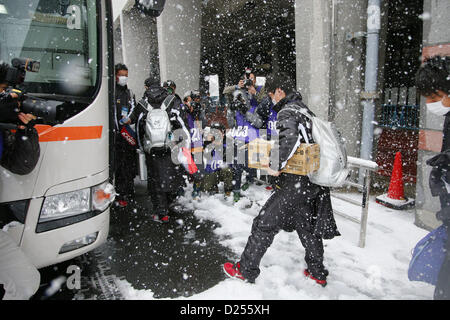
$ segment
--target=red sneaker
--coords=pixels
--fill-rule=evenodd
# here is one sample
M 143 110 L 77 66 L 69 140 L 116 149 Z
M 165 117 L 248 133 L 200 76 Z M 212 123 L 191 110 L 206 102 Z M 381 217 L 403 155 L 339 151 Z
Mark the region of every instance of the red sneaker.
M 152 214 L 154 215 L 151 215 L 151 217 L 154 222 L 163 223 L 168 223 L 169 221 L 169 216 L 167 215 L 160 217 L 160 216 L 156 214 Z
M 319 284 L 323 287 L 325 287 L 327 284 L 326 280 L 320 280 L 312 276 L 310 272 L 306 269 L 304 271 L 304 275 L 307 277 L 312 278 L 310 279 L 317 281 L 315 282 Z
M 126 207 L 128 204 L 129 203 L 125 200 L 119 200 L 118 203 L 120 207 Z
M 240 271 L 240 263 L 235 264 L 228 262 L 223 265 L 223 269 L 226 275 L 231 278 L 236 278 L 242 280 L 246 280 L 243 276 Z

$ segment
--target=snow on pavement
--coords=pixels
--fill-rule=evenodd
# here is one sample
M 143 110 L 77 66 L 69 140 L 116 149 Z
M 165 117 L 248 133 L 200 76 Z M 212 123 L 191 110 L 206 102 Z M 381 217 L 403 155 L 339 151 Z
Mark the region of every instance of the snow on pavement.
M 406 276 L 412 250 L 417 242 L 429 232 L 414 225 L 414 210 L 400 211 L 387 208 L 376 203 L 374 195 L 370 200 L 366 244 L 365 248 L 358 248 L 359 232 L 359 225 L 338 215 L 335 217 L 341 236 L 330 240 L 324 240 L 325 252 L 324 263 L 330 274 L 327 279 L 328 285 L 324 288 L 304 276 L 302 271 L 306 266 L 304 259 L 304 250 L 296 233 L 281 231 L 276 237 L 260 263 L 261 274 L 253 285 L 236 279 L 227 278 L 208 290 L 190 297 L 181 297 L 177 299 L 210 300 L 332 300 L 431 300 L 433 296 L 434 286 L 420 282 L 410 282 Z M 230 257 L 230 261 L 237 261 L 245 246 L 250 232 L 253 219 L 270 195 L 264 186 L 252 186 L 244 193 L 247 197 L 234 204 L 231 199 L 225 200 L 222 194 L 211 196 L 203 196 L 201 200 L 192 201 L 189 186 L 180 202 L 184 206 L 193 210 L 197 218 L 210 220 L 220 225 L 214 231 L 221 240 L 221 244 L 231 249 L 235 253 L 235 257 Z M 127 299 L 154 299 L 152 290 L 136 290 L 126 280 L 122 280 L 119 285 L 123 294 Z M 361 208 L 338 199 L 332 198 L 333 208 L 360 219 Z M 362 196 L 356 193 L 348 196 L 360 200 Z

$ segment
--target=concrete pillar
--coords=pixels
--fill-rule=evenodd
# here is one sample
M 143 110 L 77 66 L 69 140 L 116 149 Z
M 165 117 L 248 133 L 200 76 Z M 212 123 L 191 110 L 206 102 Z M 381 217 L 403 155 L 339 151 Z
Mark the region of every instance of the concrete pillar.
M 177 93 L 181 96 L 188 90 L 199 89 L 200 66 L 202 9 L 202 0 L 167 0 L 165 6 L 163 13 L 157 18 L 158 38 L 161 78 L 162 82 L 169 79 L 175 81 L 177 88 Z
M 363 73 L 364 69 L 364 56 L 366 40 L 362 33 L 366 31 L 367 13 L 367 1 L 347 1 L 331 0 L 332 14 L 330 28 L 332 36 L 330 47 L 331 54 L 330 77 L 330 119 L 334 122 L 346 141 L 348 156 L 360 157 L 360 145 L 362 121 L 362 107 L 360 94 L 363 90 L 364 77 Z
M 328 119 L 329 89 L 330 63 L 330 23 L 331 11 L 330 0 L 319 1 L 315 0 L 295 0 L 295 24 L 296 40 L 297 88 L 301 93 L 305 102 L 316 115 L 324 119 Z
M 441 224 L 435 217 L 435 213 L 441 208 L 437 197 L 432 197 L 429 188 L 428 182 L 431 169 L 426 163 L 428 159 L 440 152 L 442 145 L 442 134 L 444 117 L 434 115 L 427 111 L 425 104 L 423 97 L 421 100 L 418 163 L 417 171 L 416 204 L 415 221 L 416 225 L 429 229 L 435 228 Z M 423 18 L 424 22 L 423 57 L 437 55 L 450 55 L 450 33 L 448 33 L 450 17 L 450 2 L 447 0 L 425 0 Z
M 126 64 L 129 70 L 129 81 L 128 86 L 135 94 L 138 101 L 144 93 L 144 80 L 151 75 L 159 76 L 158 48 L 156 24 L 156 19 L 144 15 L 137 9 L 133 7 L 131 9 L 122 11 L 119 21 L 120 31 L 115 34 L 120 34 L 121 51 L 121 55 L 116 54 L 115 58 L 116 62 L 122 62 Z M 116 38 L 117 47 L 119 47 L 118 39 Z
M 295 5 L 295 18 L 297 65 L 297 87 L 302 94 L 306 103 L 316 115 L 326 120 L 332 120 L 346 141 L 348 155 L 358 157 L 360 153 L 361 127 L 362 110 L 360 94 L 363 90 L 363 80 L 365 39 L 360 32 L 366 32 L 367 14 L 367 0 L 350 1 L 334 0 L 319 1 L 309 0 L 296 0 Z M 352 39 L 347 38 L 348 34 L 356 35 Z

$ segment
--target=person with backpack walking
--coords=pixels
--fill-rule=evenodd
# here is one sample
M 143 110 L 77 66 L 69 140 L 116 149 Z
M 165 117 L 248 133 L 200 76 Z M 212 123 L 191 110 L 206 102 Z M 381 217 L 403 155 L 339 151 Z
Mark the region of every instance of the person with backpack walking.
M 180 171 L 179 164 L 174 163 L 172 159 L 171 138 L 175 130 L 180 130 L 179 132 L 184 133 L 183 138 L 188 151 L 190 147 L 190 138 L 189 133 L 180 115 L 180 111 L 174 105 L 175 95 L 169 95 L 167 90 L 161 86 L 157 79 L 149 78 L 145 80 L 147 89 L 134 110 L 126 121 L 126 123 L 137 123 L 138 139 L 140 148 L 145 152 L 146 162 L 148 174 L 147 186 L 153 207 L 152 219 L 157 222 L 165 223 L 169 222 L 169 207 L 175 200 L 178 195 L 179 188 L 184 182 L 183 178 L 179 173 Z
M 450 96 L 450 56 L 438 56 L 426 58 L 417 72 L 416 77 L 416 86 L 419 94 L 425 97 L 427 109 L 432 113 L 444 118 L 443 135 L 443 141 L 440 153 L 427 161 L 428 165 L 432 166 L 429 181 L 430 189 L 432 196 L 438 196 L 441 204 L 441 210 L 436 213 L 436 218 L 441 221 L 443 226 L 446 230 L 447 239 L 444 248 L 446 252 L 443 262 L 441 266 L 435 266 L 440 268 L 435 288 L 434 295 L 434 300 L 450 300 Z
M 126 207 L 130 200 L 134 199 L 135 193 L 134 178 L 137 174 L 137 163 L 136 142 L 133 136 L 136 133 L 130 128 L 128 124 L 123 123 L 124 119 L 128 118 L 136 104 L 134 95 L 127 86 L 128 76 L 128 69 L 126 65 L 118 63 L 115 67 L 116 82 L 115 95 L 115 119 L 116 133 L 114 149 L 115 165 L 114 171 L 115 173 L 115 185 L 118 196 L 118 202 L 120 207 Z
M 291 80 L 286 75 L 276 75 L 274 81 L 273 97 L 276 104 L 274 108 L 278 113 L 277 128 L 279 132 L 279 163 L 277 168 L 273 169 L 275 163 L 266 169 L 272 176 L 279 176 L 279 180 L 276 188 L 259 213 L 253 221 L 251 232 L 239 262 L 235 263 L 228 262 L 223 265 L 223 270 L 227 276 L 254 283 L 260 272 L 259 266 L 262 258 L 272 242 L 276 234 L 281 230 L 289 232 L 296 231 L 305 250 L 305 259 L 307 267 L 303 270 L 304 275 L 314 280 L 320 285 L 326 286 L 328 273 L 323 263 L 324 249 L 322 239 L 330 239 L 340 235 L 334 219 L 329 188 L 314 184 L 310 181 L 308 176 L 281 173 L 287 162 L 301 144 L 307 139 L 312 143 L 314 140 L 312 136 L 312 121 L 299 110 L 309 108 L 302 102 L 301 95 L 295 90 Z M 302 126 L 307 137 L 303 136 L 300 129 Z

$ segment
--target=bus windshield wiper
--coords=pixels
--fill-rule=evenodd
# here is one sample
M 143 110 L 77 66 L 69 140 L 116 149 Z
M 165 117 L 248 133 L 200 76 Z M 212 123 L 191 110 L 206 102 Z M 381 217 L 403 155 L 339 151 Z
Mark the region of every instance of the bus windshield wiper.
M 53 100 L 65 102 L 80 103 L 85 103 L 87 104 L 92 102 L 90 97 L 74 96 L 57 94 L 43 93 L 34 93 L 28 92 L 30 93 L 26 93 L 27 96 L 33 98 L 31 97 L 41 98 L 39 99 Z

